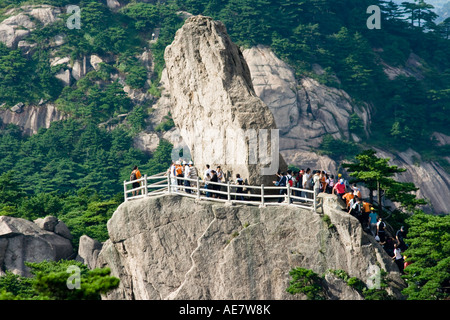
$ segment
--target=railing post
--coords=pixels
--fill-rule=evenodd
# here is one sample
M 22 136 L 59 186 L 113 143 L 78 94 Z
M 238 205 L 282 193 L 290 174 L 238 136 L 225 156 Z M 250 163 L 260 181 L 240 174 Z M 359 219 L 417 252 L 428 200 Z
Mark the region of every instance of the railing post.
M 145 174 L 144 177 L 144 189 L 145 187 L 144 192 L 146 198 L 148 195 L 148 185 L 147 178 L 147 174 Z
M 124 180 L 124 200 L 126 203 L 127 199 L 127 189 L 126 180 Z
M 262 184 L 261 187 L 261 205 L 259 206 L 263 207 L 265 206 L 264 195 L 264 184 Z
M 200 179 L 201 178 L 197 177 L 197 199 L 200 200 Z
M 317 204 L 316 200 L 317 202 L 316 193 L 314 190 L 313 197 L 314 200 L 313 205 L 314 211 L 316 214 L 317 210 Z
M 230 182 L 228 179 L 227 184 L 227 201 L 230 202 L 231 202 L 231 193 Z
M 171 179 L 171 173 L 169 172 L 167 176 L 168 186 L 168 193 L 171 194 L 171 181 L 170 183 Z
M 288 205 L 290 205 L 290 185 L 288 181 L 287 186 L 287 197 Z

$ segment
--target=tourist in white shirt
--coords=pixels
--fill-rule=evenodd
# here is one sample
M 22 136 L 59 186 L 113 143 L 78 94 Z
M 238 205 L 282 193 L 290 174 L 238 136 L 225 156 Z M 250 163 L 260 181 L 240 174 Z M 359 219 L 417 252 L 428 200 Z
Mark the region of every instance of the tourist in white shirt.
M 184 168 L 184 178 L 186 178 L 190 179 L 190 173 L 191 169 L 189 165 L 188 164 L 184 162 L 183 164 L 185 165 Z M 191 182 L 188 180 L 184 180 L 184 186 L 187 187 L 191 187 Z M 192 193 L 192 190 L 189 188 L 185 188 L 185 192 L 190 193 Z

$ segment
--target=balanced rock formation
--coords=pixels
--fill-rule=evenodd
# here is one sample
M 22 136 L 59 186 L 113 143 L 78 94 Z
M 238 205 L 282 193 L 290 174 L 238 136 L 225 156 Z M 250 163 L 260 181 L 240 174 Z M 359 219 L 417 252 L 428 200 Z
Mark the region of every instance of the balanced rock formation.
M 174 121 L 180 132 L 197 167 L 203 170 L 206 164 L 220 164 L 228 177 L 233 177 L 238 172 L 250 184 L 271 183 L 277 170 L 285 165 L 279 151 L 278 132 L 273 114 L 270 110 L 255 93 L 249 69 L 240 49 L 232 42 L 223 23 L 204 16 L 194 16 L 187 19 L 183 27 L 178 30 L 172 44 L 166 48 L 165 55 L 167 74 L 167 87 L 171 100 L 171 113 Z
M 177 195 L 167 195 L 126 202 L 120 205 L 107 224 L 110 238 L 104 243 L 95 267 L 110 267 L 113 275 L 121 278 L 120 286 L 103 298 L 110 299 L 184 299 L 188 300 L 207 299 L 303 299 L 303 296 L 293 296 L 286 292 L 290 279 L 289 270 L 298 267 L 310 269 L 321 275 L 330 269 L 346 271 L 351 277 L 356 277 L 368 283 L 374 269 L 380 268 L 388 272 L 388 292 L 399 298 L 404 284 L 396 265 L 377 242 L 363 231 L 358 220 L 339 209 L 335 197 L 321 194 L 324 201 L 323 212 L 331 219 L 327 223 L 320 214 L 288 206 L 281 207 L 231 206 L 205 201 L 199 201 Z M 331 279 L 328 284 L 331 299 L 357 299 L 358 295 L 353 292 L 343 293 L 341 282 Z
M 30 276 L 29 269 L 25 266 L 25 262 L 57 261 L 61 259 L 68 259 L 72 257 L 73 253 L 73 249 L 70 239 L 72 235 L 66 233 L 63 223 L 55 218 L 48 218 L 40 220 L 35 223 L 24 219 L 5 216 L 0 216 L 0 277 L 6 270 L 24 276 Z M 60 233 L 52 232 L 56 229 Z M 44 230 L 51 229 L 52 231 Z

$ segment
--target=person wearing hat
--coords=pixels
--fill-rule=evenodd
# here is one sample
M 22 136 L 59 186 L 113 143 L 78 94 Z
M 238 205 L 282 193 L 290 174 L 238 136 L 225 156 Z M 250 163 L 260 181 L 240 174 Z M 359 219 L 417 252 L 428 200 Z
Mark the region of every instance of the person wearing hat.
M 332 190 L 333 194 L 336 194 L 339 202 L 342 204 L 344 198 L 343 198 L 345 194 L 345 185 L 343 179 L 340 179 L 338 183 L 335 184 Z M 346 203 L 345 204 L 346 206 Z
M 344 184 L 346 188 L 350 188 L 348 181 L 345 179 L 343 177 L 341 173 L 339 173 L 338 176 L 338 180 L 342 179 Z

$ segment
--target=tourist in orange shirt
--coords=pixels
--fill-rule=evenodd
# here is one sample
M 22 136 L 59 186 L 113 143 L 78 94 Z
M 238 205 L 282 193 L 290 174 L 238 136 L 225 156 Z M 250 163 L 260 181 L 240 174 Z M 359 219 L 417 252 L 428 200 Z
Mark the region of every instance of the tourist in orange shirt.
M 345 194 L 343 194 L 345 195 L 341 197 L 346 201 L 347 209 L 349 209 L 349 205 L 350 201 L 351 200 L 355 197 L 353 193 L 354 192 L 349 192 Z

